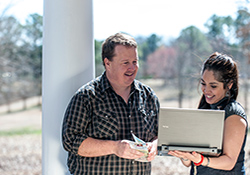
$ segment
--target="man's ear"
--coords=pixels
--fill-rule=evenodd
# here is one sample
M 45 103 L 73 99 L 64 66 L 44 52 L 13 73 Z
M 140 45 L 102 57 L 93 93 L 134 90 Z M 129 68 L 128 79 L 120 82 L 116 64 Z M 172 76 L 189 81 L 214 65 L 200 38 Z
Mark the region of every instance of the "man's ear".
M 106 58 L 105 57 L 104 62 L 105 67 L 107 70 L 110 66 L 110 61 Z

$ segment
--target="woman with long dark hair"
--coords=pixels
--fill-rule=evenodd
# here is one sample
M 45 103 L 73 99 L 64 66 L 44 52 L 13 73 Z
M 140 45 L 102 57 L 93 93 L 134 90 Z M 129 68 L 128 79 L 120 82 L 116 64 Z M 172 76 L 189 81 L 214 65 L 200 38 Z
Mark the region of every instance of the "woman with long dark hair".
M 248 125 L 246 115 L 243 107 L 236 101 L 239 89 L 238 80 L 238 70 L 236 62 L 230 57 L 228 55 L 215 52 L 204 62 L 201 73 L 201 81 L 200 79 L 202 94 L 198 109 L 212 109 L 225 110 L 224 132 L 223 141 L 223 148 L 220 156 L 216 157 L 203 156 L 202 154 L 195 152 L 190 153 L 178 151 L 170 151 L 168 154 L 181 158 L 182 163 L 187 167 L 191 166 L 190 174 L 193 175 L 197 174 L 202 175 L 245 175 L 244 159 L 245 155 L 244 149 L 246 141 Z

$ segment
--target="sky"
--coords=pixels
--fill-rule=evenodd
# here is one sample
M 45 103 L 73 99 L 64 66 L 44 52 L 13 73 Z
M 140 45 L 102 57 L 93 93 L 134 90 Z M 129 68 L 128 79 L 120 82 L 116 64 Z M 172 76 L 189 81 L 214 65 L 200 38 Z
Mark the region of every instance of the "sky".
M 204 25 L 210 17 L 214 14 L 218 16 L 226 16 L 230 15 L 235 19 L 237 11 L 239 5 L 247 0 L 178 0 L 171 1 L 169 0 L 93 0 L 93 4 L 94 38 L 98 40 L 103 40 L 109 36 L 117 32 L 125 32 L 135 37 L 138 36 L 149 36 L 152 34 L 156 34 L 167 40 L 169 39 L 178 37 L 181 31 L 182 30 L 192 25 L 198 27 L 201 31 L 206 32 Z M 4 7 L 11 2 L 14 4 L 7 12 L 16 16 L 21 22 L 25 22 L 25 20 L 29 14 L 36 13 L 43 15 L 43 0 L 1 0 L 0 6 Z

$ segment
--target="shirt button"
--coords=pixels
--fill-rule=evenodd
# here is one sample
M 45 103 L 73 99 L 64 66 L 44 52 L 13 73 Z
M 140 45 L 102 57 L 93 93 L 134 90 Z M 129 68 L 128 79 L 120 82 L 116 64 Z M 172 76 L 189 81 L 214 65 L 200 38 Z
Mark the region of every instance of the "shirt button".
M 132 164 L 134 164 L 134 161 L 132 161 Z
M 132 115 L 127 116 L 130 118 L 131 116 Z
M 129 131 L 132 133 L 133 133 L 133 130 Z

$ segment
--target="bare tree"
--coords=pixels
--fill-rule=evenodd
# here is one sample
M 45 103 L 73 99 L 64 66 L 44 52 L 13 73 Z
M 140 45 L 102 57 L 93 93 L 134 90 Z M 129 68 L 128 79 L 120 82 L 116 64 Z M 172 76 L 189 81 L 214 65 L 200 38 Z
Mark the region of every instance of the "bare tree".
M 241 47 L 241 53 L 245 59 L 244 60 L 244 66 L 242 67 L 244 72 L 243 73 L 243 77 L 242 77 L 245 81 L 243 82 L 244 90 L 244 102 L 245 110 L 248 111 L 248 95 L 249 89 L 250 71 L 249 67 L 250 65 L 250 12 L 245 8 L 242 9 L 238 11 L 238 16 L 236 20 L 236 29 L 237 38 L 239 39 L 239 43 Z
M 189 94 L 192 89 L 194 89 L 194 84 L 191 82 L 198 82 L 192 80 L 197 80 L 195 76 L 199 72 L 202 62 L 200 58 L 206 58 L 210 53 L 211 55 L 211 47 L 206 36 L 197 28 L 193 26 L 191 26 L 181 31 L 181 34 L 174 44 L 176 49 L 177 49 L 177 59 L 176 66 L 178 83 L 177 84 L 179 90 L 178 97 L 178 101 L 180 109 L 182 106 L 182 102 L 185 94 Z M 187 90 L 187 92 L 184 91 Z

